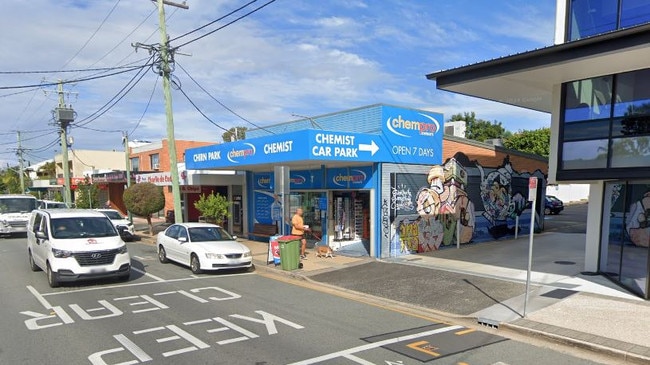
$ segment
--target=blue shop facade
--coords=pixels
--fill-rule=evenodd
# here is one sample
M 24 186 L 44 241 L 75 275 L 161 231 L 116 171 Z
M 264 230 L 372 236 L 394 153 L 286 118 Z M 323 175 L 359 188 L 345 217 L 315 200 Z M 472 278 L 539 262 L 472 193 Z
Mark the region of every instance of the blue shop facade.
M 303 208 L 305 224 L 309 225 L 313 233 L 310 238 L 317 244 L 327 244 L 341 253 L 364 255 L 381 258 L 411 253 L 415 251 L 405 241 L 409 235 L 407 225 L 394 225 L 401 211 L 415 211 L 417 194 L 422 184 L 428 185 L 428 175 L 432 167 L 442 165 L 443 114 L 428 111 L 377 104 L 369 106 L 247 131 L 247 139 L 185 150 L 185 165 L 189 170 L 234 170 L 245 174 L 242 198 L 243 235 L 255 239 L 268 241 L 268 237 L 255 237 L 255 227 L 275 225 L 278 233 L 288 232 L 290 218 L 298 207 Z

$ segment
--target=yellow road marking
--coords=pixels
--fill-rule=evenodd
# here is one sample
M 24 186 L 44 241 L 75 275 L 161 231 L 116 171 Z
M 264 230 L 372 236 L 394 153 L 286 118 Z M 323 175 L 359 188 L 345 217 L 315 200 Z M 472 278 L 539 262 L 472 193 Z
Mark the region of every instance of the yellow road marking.
M 468 333 L 474 332 L 477 330 L 473 329 L 466 329 L 461 331 L 455 332 L 455 335 L 464 335 Z
M 420 346 L 430 343 L 427 341 L 419 341 L 407 345 L 407 347 L 411 348 L 411 349 L 425 353 L 433 356 L 437 357 L 441 355 L 437 352 L 431 351 L 438 348 L 432 345 L 428 345 L 421 347 Z

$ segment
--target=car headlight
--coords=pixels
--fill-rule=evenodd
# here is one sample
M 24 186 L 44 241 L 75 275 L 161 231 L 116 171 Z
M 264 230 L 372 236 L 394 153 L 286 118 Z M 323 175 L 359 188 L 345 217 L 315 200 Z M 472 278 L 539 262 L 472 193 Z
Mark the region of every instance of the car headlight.
M 225 258 L 224 255 L 216 253 L 205 253 L 206 258 L 211 259 L 221 259 Z
M 52 248 L 52 252 L 54 257 L 57 258 L 67 258 L 72 257 L 73 253 L 71 251 L 63 250 Z
M 127 253 L 127 246 L 125 243 L 125 245 L 120 247 L 118 250 L 118 254 L 123 254 Z
M 245 253 L 241 256 L 245 258 L 247 257 L 251 257 L 252 255 L 251 251 L 246 251 L 248 252 L 243 252 Z

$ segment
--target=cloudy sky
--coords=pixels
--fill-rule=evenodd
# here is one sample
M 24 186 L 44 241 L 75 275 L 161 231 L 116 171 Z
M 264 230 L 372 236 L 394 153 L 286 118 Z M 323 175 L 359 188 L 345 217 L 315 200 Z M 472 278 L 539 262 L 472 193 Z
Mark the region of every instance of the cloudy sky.
M 172 47 L 177 47 L 172 90 L 175 138 L 220 142 L 223 131 L 233 127 L 257 127 L 299 119 L 293 115 L 316 116 L 378 103 L 436 111 L 448 118 L 453 114 L 474 111 L 479 119 L 496 120 L 513 132 L 550 126 L 549 115 L 436 90 L 435 82 L 427 80 L 425 74 L 551 45 L 553 40 L 555 0 L 503 0 L 409 1 L 387 0 L 187 0 L 188 10 L 165 6 L 166 24 Z M 56 83 L 63 79 L 64 101 L 78 113 L 69 133 L 74 139 L 72 149 L 123 150 L 122 135 L 127 133 L 130 140 L 159 140 L 167 137 L 162 80 L 150 65 L 149 51 L 131 46 L 136 43 L 156 46 L 160 40 L 158 12 L 154 1 L 146 0 L 14 0 L 3 5 L 0 20 L 3 54 L 0 60 L 0 162 L 17 165 L 18 131 L 25 160 L 33 164 L 52 157 L 61 150 L 52 112 L 59 102 Z

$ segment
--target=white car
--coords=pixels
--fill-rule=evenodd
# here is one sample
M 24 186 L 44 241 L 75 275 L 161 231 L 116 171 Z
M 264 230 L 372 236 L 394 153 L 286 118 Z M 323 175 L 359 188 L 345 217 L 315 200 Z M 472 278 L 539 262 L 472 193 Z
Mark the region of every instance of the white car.
M 171 224 L 165 231 L 158 233 L 156 241 L 159 261 L 165 263 L 173 261 L 189 267 L 193 273 L 198 274 L 205 270 L 240 269 L 248 269 L 252 267 L 252 254 L 248 247 L 236 241 L 236 237 L 232 236 L 221 227 L 217 225 L 208 223 L 190 223 Z
M 126 241 L 131 241 L 135 236 L 135 232 L 133 223 L 132 223 L 118 211 L 114 209 L 96 209 L 105 214 L 113 223 L 120 233 L 122 237 Z M 124 227 L 125 231 L 129 233 L 125 235 L 120 231 L 120 227 Z

